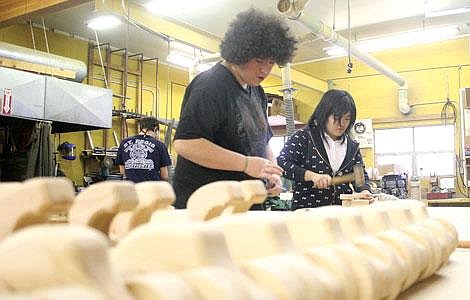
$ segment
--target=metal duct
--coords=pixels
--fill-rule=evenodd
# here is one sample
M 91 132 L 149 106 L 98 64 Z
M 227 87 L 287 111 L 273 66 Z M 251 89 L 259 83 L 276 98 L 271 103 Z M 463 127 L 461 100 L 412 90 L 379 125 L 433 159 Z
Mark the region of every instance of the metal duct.
M 56 78 L 13 69 L 0 67 L 0 97 L 2 105 L 0 111 L 0 118 L 8 117 L 39 120 L 52 121 L 52 132 L 69 132 L 108 128 L 112 128 L 112 90 L 92 86 Z
M 292 95 L 294 90 L 295 90 L 292 86 L 290 71 L 290 65 L 289 63 L 284 67 L 282 69 L 283 93 L 283 98 L 285 107 L 286 119 L 286 130 L 288 136 L 292 135 L 295 131 L 294 114 L 293 99 Z
M 0 58 L 4 58 L 32 63 L 40 65 L 68 70 L 75 72 L 75 77 L 73 80 L 81 83 L 87 74 L 87 67 L 85 63 L 81 61 L 47 53 L 40 51 L 11 44 L 3 42 L 0 42 Z
M 311 0 L 279 0 L 277 4 L 278 11 L 292 20 L 296 20 L 309 28 L 316 35 L 322 38 L 322 39 L 345 49 L 348 49 L 348 40 L 334 31 L 334 30 L 312 16 L 305 12 L 304 8 Z M 395 82 L 399 85 L 399 109 L 404 114 L 408 114 L 410 111 L 410 107 L 408 103 L 407 90 L 406 82 L 404 78 L 384 64 L 372 56 L 358 49 L 354 44 L 350 44 L 350 51 L 353 56 L 380 72 Z

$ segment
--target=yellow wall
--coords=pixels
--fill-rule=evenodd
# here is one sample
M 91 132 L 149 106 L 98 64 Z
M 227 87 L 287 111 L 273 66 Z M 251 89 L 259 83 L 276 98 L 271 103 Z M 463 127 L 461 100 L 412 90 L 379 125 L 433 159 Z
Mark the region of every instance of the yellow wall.
M 407 81 L 409 89 L 409 104 L 446 100 L 447 95 L 458 103 L 459 95 L 458 88 L 470 86 L 470 60 L 468 38 L 463 38 L 432 44 L 379 52 L 372 55 L 403 76 Z M 413 109 L 409 115 L 405 116 L 398 111 L 398 86 L 389 79 L 357 60 L 353 59 L 354 67 L 351 75 L 345 73 L 346 58 L 295 66 L 296 69 L 326 81 L 331 80 L 337 88 L 348 90 L 355 98 L 358 111 L 358 118 L 373 118 L 375 128 L 397 127 L 440 123 L 439 119 L 423 121 L 416 121 L 418 117 L 441 114 L 442 105 L 419 106 Z M 159 64 L 157 98 L 159 118 L 178 119 L 185 87 L 188 83 L 188 73 L 184 71 Z M 69 57 L 87 62 L 88 43 L 84 41 L 53 33 L 48 31 L 49 46 L 51 53 Z M 294 95 L 300 120 L 306 122 L 322 96 L 320 92 L 300 86 L 294 86 L 297 90 Z M 15 25 L 0 29 L 0 40 L 32 48 L 31 34 L 28 26 Z M 78 161 L 60 161 L 61 165 L 67 176 L 78 184 L 82 184 L 83 162 Z M 84 132 L 59 135 L 61 142 L 66 140 L 77 145 L 77 152 L 83 151 L 85 140 Z M 145 86 L 155 86 L 155 63 L 149 62 L 144 65 L 143 81 Z M 266 92 L 281 94 L 281 79 L 271 76 L 262 84 L 266 87 Z M 142 112 L 156 114 L 153 110 L 153 98 L 150 92 L 144 90 Z M 137 92 L 135 88 L 128 88 L 127 93 L 130 98 L 126 103 L 128 109 L 137 110 L 136 98 Z M 45 52 L 44 36 L 42 30 L 35 29 L 36 47 Z M 374 166 L 373 151 L 367 148 L 363 153 L 367 167 Z M 92 133 L 95 146 L 103 146 L 103 131 L 97 130 Z M 137 129 L 135 121 L 128 121 L 129 135 L 135 134 Z M 113 127 L 120 139 L 120 123 L 118 119 L 113 119 Z M 122 94 L 121 87 L 117 84 L 110 82 L 110 86 L 116 94 Z M 112 131 L 108 130 L 108 146 L 114 146 Z M 118 55 L 113 55 L 112 63 L 118 65 L 122 62 Z M 120 80 L 120 72 L 112 71 L 112 80 Z M 98 77 L 101 73 L 100 66 L 95 66 L 93 74 Z M 104 87 L 104 81 L 94 80 L 92 84 Z M 113 99 L 114 106 L 119 109 L 119 99 Z M 129 81 L 136 81 L 136 76 L 129 75 Z M 131 61 L 130 68 L 135 69 L 135 64 Z M 160 132 L 163 139 L 164 126 Z M 456 135 L 456 145 L 460 144 Z M 95 60 L 99 59 L 95 52 Z M 56 136 L 55 141 L 60 139 Z
M 188 74 L 184 71 L 159 64 L 157 101 L 158 105 L 158 118 L 178 119 L 184 91 L 184 87 L 188 82 Z M 87 62 L 88 52 L 88 42 L 48 31 L 47 33 L 49 48 L 51 53 Z M 0 29 L 0 41 L 6 42 L 33 49 L 32 37 L 29 26 L 21 25 L 15 25 Z M 82 185 L 84 172 L 85 161 L 81 158 L 71 161 L 64 160 L 59 157 L 60 166 L 68 178 L 72 179 L 77 185 Z M 85 148 L 85 132 L 70 133 L 56 134 L 54 138 L 55 145 L 65 141 L 76 144 L 77 155 Z M 151 86 L 150 88 L 155 94 L 155 62 L 149 62 L 144 64 L 144 73 L 143 80 L 144 86 Z M 152 92 L 143 91 L 142 112 L 154 115 Z M 109 148 L 114 145 L 112 130 L 116 131 L 120 141 L 121 135 L 119 119 L 113 117 L 113 129 L 107 130 L 108 134 L 107 143 Z M 35 28 L 34 32 L 36 48 L 41 51 L 47 51 L 43 31 Z M 131 98 L 126 101 L 128 109 L 137 110 L 136 101 L 137 93 L 136 89 L 129 87 L 126 95 Z M 104 146 L 103 135 L 103 130 L 94 130 L 91 135 L 95 146 Z M 128 120 L 128 135 L 137 134 L 137 126 L 135 120 Z M 99 161 L 87 160 L 88 171 L 96 171 L 99 166 Z M 122 94 L 121 85 L 110 82 L 109 86 L 115 94 Z M 121 57 L 117 54 L 112 56 L 112 65 L 121 65 Z M 112 71 L 112 81 L 121 81 L 121 76 L 120 72 Z M 102 77 L 101 66 L 94 66 L 94 76 Z M 93 85 L 101 87 L 105 86 L 103 81 L 94 79 Z M 119 109 L 119 99 L 113 98 L 113 106 Z M 136 70 L 135 62 L 129 61 L 130 69 Z M 136 81 L 135 75 L 128 75 L 128 81 Z M 166 129 L 165 126 L 161 126 L 161 139 Z M 99 61 L 98 51 L 95 51 L 95 60 Z M 102 48 L 102 55 L 105 55 L 104 48 Z

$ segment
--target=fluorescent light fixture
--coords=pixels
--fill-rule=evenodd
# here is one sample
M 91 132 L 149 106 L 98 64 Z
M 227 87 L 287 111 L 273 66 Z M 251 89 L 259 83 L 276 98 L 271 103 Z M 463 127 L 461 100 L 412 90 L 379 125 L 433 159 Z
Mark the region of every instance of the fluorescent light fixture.
M 201 1 L 189 0 L 155 0 L 145 3 L 144 5 L 150 12 L 158 15 L 171 16 L 183 14 L 193 13 L 196 11 L 202 11 L 208 8 L 212 5 L 218 2 L 215 0 L 205 0 Z
M 194 56 L 196 49 L 193 47 L 187 44 L 177 41 L 171 41 L 170 44 L 171 49 L 173 50 L 177 50 L 183 53 L 187 54 L 191 56 Z
M 94 18 L 87 22 L 87 26 L 92 29 L 95 30 L 104 30 L 112 28 L 120 24 L 121 22 L 119 18 L 113 15 L 101 15 Z
M 458 25 L 453 25 L 444 27 L 443 27 L 418 31 L 408 32 L 377 38 L 365 40 L 354 43 L 357 48 L 365 52 L 371 52 L 389 49 L 393 49 L 428 43 L 449 39 L 459 34 L 459 30 Z M 342 56 L 347 54 L 346 49 L 336 46 L 329 47 L 322 49 L 330 56 Z
M 176 50 L 172 50 L 168 56 L 167 57 L 167 61 L 174 64 L 182 67 L 189 68 L 193 65 L 194 58 L 193 57 L 181 52 L 181 51 Z
M 443 16 L 453 15 L 457 14 L 461 14 L 470 12 L 470 7 L 463 7 L 454 9 L 439 10 L 433 11 L 425 9 L 425 18 L 429 18 Z
M 167 58 L 167 61 L 174 64 L 182 67 L 189 68 L 193 67 L 196 59 L 196 57 L 207 57 L 211 55 L 209 52 L 203 50 L 181 42 L 173 40 L 174 41 L 170 41 L 170 52 Z M 198 71 L 201 72 L 211 67 L 213 65 L 204 63 L 197 66 Z
M 211 68 L 215 63 L 205 63 L 203 64 L 198 64 L 196 69 L 199 73 L 207 70 Z

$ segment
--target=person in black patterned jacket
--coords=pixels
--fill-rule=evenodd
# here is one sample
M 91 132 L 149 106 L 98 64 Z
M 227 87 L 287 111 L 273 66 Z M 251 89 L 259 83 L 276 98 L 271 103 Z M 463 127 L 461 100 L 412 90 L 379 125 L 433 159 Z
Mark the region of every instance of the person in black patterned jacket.
M 303 208 L 317 207 L 327 205 L 341 205 L 339 194 L 350 194 L 354 191 L 349 184 L 331 185 L 332 177 L 344 175 L 352 172 L 355 164 L 363 164 L 363 162 L 358 143 L 350 138 L 349 133 L 356 119 L 356 108 L 352 96 L 346 91 L 333 89 L 326 92 L 310 118 L 306 127 L 297 131 L 289 138 L 277 159 L 278 163 L 284 170 L 283 176 L 294 181 L 292 210 Z M 368 176 L 364 169 L 366 185 L 362 186 L 354 186 L 355 191 L 364 193 L 363 197 L 370 200 L 372 199 L 368 182 Z

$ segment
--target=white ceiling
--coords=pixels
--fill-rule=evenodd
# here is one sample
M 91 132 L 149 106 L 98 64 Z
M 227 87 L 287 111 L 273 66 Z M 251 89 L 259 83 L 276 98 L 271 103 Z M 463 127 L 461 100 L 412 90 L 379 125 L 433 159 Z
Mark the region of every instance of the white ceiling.
M 423 29 L 423 28 L 447 24 L 465 24 L 470 21 L 470 13 L 464 13 L 445 17 L 425 18 L 425 1 L 429 10 L 434 11 L 464 7 L 470 7 L 470 0 L 350 0 L 351 13 L 350 18 L 353 38 L 361 39 L 398 32 Z M 228 26 L 229 21 L 234 18 L 237 13 L 251 7 L 259 8 L 267 12 L 277 13 L 275 0 L 161 0 L 176 6 L 165 15 L 221 38 Z M 132 52 L 136 53 L 143 52 L 145 56 L 165 58 L 168 53 L 168 43 L 157 35 L 149 33 L 128 24 L 122 24 L 117 28 L 99 33 L 100 42 L 110 42 L 113 47 L 126 47 Z M 93 32 L 86 27 L 85 22 L 89 19 L 94 8 L 94 1 L 79 6 L 45 16 L 46 26 L 77 35 L 90 39 L 95 39 Z M 348 18 L 347 0 L 311 0 L 307 8 L 308 13 L 331 27 L 335 24 L 336 31 L 346 37 L 348 36 L 347 24 Z M 323 48 L 330 44 L 318 40 L 300 45 L 294 62 L 310 61 L 324 57 Z M 294 21 L 289 21 L 289 25 L 298 36 L 309 32 L 306 28 Z M 141 4 L 147 0 L 134 0 L 134 2 Z M 34 19 L 36 23 L 40 24 L 40 19 Z

